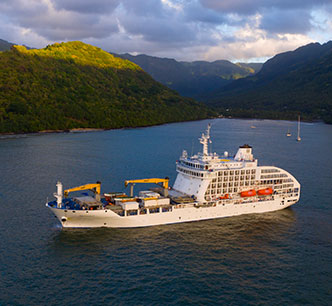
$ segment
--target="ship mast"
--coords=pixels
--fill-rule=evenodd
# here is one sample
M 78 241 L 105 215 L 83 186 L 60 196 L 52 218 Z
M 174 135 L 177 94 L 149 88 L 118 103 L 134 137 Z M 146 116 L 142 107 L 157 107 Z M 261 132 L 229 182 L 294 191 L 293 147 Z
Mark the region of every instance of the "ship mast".
M 199 138 L 200 143 L 203 144 L 203 156 L 208 156 L 208 143 L 211 142 L 210 139 L 210 130 L 211 126 L 209 123 L 205 134 L 203 132 L 201 138 Z

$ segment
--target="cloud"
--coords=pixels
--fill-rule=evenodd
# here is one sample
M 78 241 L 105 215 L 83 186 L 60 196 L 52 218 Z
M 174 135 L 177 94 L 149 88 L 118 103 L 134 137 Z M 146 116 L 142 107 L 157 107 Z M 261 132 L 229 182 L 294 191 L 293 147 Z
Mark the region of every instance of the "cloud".
M 131 16 L 135 16 L 138 18 L 137 22 L 139 22 L 141 17 L 153 16 L 153 17 L 157 18 L 161 18 L 161 22 L 166 17 L 172 14 L 172 12 L 177 11 L 167 5 L 163 4 L 163 2 L 159 0 L 144 0 L 144 1 L 143 5 L 141 1 L 133 0 L 122 0 L 121 2 L 123 9 L 123 11 Z
M 255 14 L 259 8 L 263 6 L 265 2 L 265 0 L 227 0 L 223 1 L 213 0 L 202 0 L 200 1 L 202 5 L 202 6 L 219 12 L 226 13 L 234 13 L 242 15 L 248 15 Z M 266 2 L 270 2 L 271 1 L 266 1 Z
M 93 14 L 81 14 L 78 12 L 55 8 L 50 0 L 36 1 L 29 2 L 25 0 L 14 0 L 12 6 L 8 6 L 8 2 L 0 5 L 0 9 L 2 8 L 11 23 L 15 26 L 19 26 L 23 29 L 27 29 L 46 39 L 51 41 L 66 40 L 74 40 L 92 37 L 99 38 L 103 38 L 107 37 L 113 32 L 119 31 L 116 21 L 111 19 L 107 20 L 103 18 L 103 15 Z
M 72 11 L 74 12 L 86 14 L 94 14 L 96 13 L 100 14 L 104 14 L 112 12 L 119 4 L 121 0 L 93 0 L 95 1 L 87 0 L 79 0 L 81 1 L 73 0 L 51 0 L 52 3 L 55 9 L 60 10 Z
M 286 33 L 293 34 L 304 34 L 308 32 L 312 28 L 310 11 L 302 9 L 296 9 L 285 11 L 278 9 L 272 9 L 265 13 L 264 13 L 261 21 L 260 28 L 265 30 L 270 33 L 277 33 L 282 34 Z
M 134 20 L 127 18 L 126 20 L 122 20 L 122 25 L 126 30 L 127 34 L 133 34 L 138 36 L 142 36 L 146 40 L 151 42 L 162 43 L 162 44 L 167 43 L 173 44 L 179 42 L 183 43 L 193 41 L 195 38 L 195 31 L 190 27 L 177 22 L 176 20 L 168 20 L 170 22 L 160 23 L 158 19 L 152 18 L 144 18 L 144 22 L 139 23 L 137 24 Z
M 222 44 L 209 48 L 205 55 L 205 60 L 212 60 L 215 58 L 226 58 L 233 61 L 242 61 L 246 62 L 249 58 L 252 61 L 266 61 L 271 55 L 296 49 L 298 47 L 310 43 L 311 39 L 304 35 L 298 34 L 288 34 L 266 35 L 265 31 L 258 29 L 253 29 L 249 27 L 245 27 L 234 33 L 236 39 L 226 45 L 227 44 Z
M 227 18 L 226 19 L 224 15 L 217 12 L 208 8 L 204 8 L 199 1 L 191 1 L 186 7 L 183 13 L 184 13 L 184 17 L 186 21 L 193 22 L 197 22 L 206 23 L 207 25 L 212 24 L 220 24 L 225 23 Z
M 200 0 L 202 6 L 208 8 L 224 13 L 233 13 L 241 15 L 253 15 L 260 12 L 261 10 L 278 9 L 282 10 L 305 9 L 312 9 L 324 5 L 328 5 L 332 2 L 329 0 L 266 0 L 208 0 Z
M 111 51 L 120 53 L 129 52 L 171 57 L 183 60 L 191 60 L 206 59 L 210 60 L 239 58 L 246 59 L 272 56 L 276 53 L 296 48 L 301 45 L 319 39 L 329 39 L 331 31 L 331 15 L 332 9 L 331 0 L 180 0 L 100 0 L 0 0 L 0 38 L 15 42 L 38 47 L 57 41 L 82 40 Z

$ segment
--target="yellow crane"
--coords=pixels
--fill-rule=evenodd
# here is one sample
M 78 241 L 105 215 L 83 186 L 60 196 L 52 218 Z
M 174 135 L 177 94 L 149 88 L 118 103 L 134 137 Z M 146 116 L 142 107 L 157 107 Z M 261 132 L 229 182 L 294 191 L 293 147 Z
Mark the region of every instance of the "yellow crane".
M 68 189 L 64 190 L 64 196 L 67 197 L 70 192 L 78 191 L 83 190 L 90 190 L 94 192 L 97 200 L 100 200 L 101 184 L 102 183 L 98 182 L 94 184 L 89 184 L 83 185 Z
M 169 178 L 167 177 L 163 179 L 161 178 L 153 178 L 145 179 L 127 180 L 125 182 L 125 187 L 127 187 L 129 183 L 130 185 L 130 196 L 133 197 L 133 189 L 135 184 L 138 183 L 154 183 L 159 185 L 161 182 L 164 189 L 164 196 L 167 196 L 168 194 L 168 188 Z

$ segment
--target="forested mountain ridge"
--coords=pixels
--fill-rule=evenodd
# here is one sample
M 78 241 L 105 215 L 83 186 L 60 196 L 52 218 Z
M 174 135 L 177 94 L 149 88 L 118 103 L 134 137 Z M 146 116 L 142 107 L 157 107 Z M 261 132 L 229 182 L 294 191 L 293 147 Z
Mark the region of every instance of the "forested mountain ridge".
M 99 48 L 79 42 L 70 42 L 51 45 L 43 49 L 28 50 L 22 46 L 13 46 L 10 51 L 0 52 L 0 133 L 17 132 L 32 132 L 44 130 L 60 130 L 76 128 L 114 128 L 144 126 L 169 122 L 202 119 L 215 114 L 205 106 L 190 99 L 181 97 L 175 92 L 155 81 L 137 65 L 129 61 L 117 58 Z
M 253 117 L 281 119 L 295 119 L 300 112 L 303 118 L 310 120 L 324 120 L 325 122 L 332 123 L 332 42 L 327 43 L 322 45 L 317 43 L 304 46 L 292 51 L 279 54 L 266 62 L 258 73 L 254 76 L 232 82 L 221 90 L 215 92 L 209 98 L 209 104 L 217 108 L 222 112 L 230 115 L 244 117 Z
M 251 63 L 247 64 L 243 63 L 239 63 L 235 64 L 226 60 L 219 60 L 212 62 L 203 61 L 183 62 L 168 58 L 162 58 L 145 55 L 143 54 L 135 56 L 128 54 L 115 55 L 133 62 L 140 66 L 145 71 L 151 75 L 156 80 L 185 96 L 192 97 L 196 99 L 204 101 L 208 94 L 230 83 L 232 80 L 242 78 L 256 73 L 261 68 L 262 64 L 258 63 Z

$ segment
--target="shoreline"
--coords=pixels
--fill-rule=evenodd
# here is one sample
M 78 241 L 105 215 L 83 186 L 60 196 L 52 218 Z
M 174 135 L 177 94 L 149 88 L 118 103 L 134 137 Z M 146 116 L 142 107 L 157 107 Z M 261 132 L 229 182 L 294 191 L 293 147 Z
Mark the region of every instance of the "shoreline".
M 46 134 L 65 133 L 72 133 L 91 132 L 104 131 L 108 129 L 87 128 L 75 128 L 73 129 L 66 129 L 60 130 L 62 129 L 56 130 L 44 130 L 33 132 L 18 133 L 12 132 L 4 133 L 0 133 L 0 136 L 7 136 L 26 135 L 30 135 L 36 134 L 36 135 L 40 134 L 41 135 Z
M 0 133 L 0 137 L 3 136 L 29 135 L 42 135 L 46 134 L 65 133 L 76 133 L 91 132 L 106 131 L 113 130 L 128 129 L 143 128 L 157 126 L 174 123 L 188 122 L 193 121 L 197 121 L 213 119 L 221 119 L 218 117 L 213 117 L 209 118 L 205 118 L 193 120 L 177 121 L 173 121 L 156 124 L 150 124 L 135 126 L 126 126 L 115 128 L 78 128 L 68 129 L 48 130 L 44 130 L 32 132 L 21 132 L 17 133 L 13 132 L 4 133 Z
M 73 128 L 73 129 L 55 130 L 44 130 L 36 132 L 35 133 L 45 134 L 50 133 L 63 133 L 65 132 L 70 133 L 85 132 L 89 132 L 102 131 L 106 129 L 96 128 Z
M 39 135 L 51 134 L 64 133 L 79 133 L 96 132 L 113 130 L 141 128 L 157 126 L 167 124 L 194 121 L 208 120 L 209 118 L 204 119 L 173 122 L 167 122 L 159 124 L 147 125 L 137 126 L 131 127 L 133 126 L 127 126 L 119 128 L 80 128 L 52 130 L 44 130 L 33 132 L 18 133 L 12 132 L 4 133 L 0 133 L 0 137 L 5 136 L 16 136 Z M 296 120 L 271 119 L 269 118 L 246 118 L 227 116 L 220 117 L 210 118 L 211 120 L 218 119 L 224 119 L 247 120 L 262 120 L 281 121 L 285 121 L 296 122 Z M 321 120 L 301 120 L 301 122 L 312 123 L 321 123 L 328 124 Z

